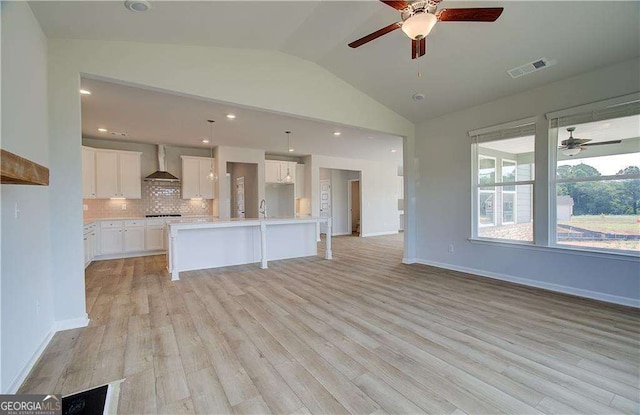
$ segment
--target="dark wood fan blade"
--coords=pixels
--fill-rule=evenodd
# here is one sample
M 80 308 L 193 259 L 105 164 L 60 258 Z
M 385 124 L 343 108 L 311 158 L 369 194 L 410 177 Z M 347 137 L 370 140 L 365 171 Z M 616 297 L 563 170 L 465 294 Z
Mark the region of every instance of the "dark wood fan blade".
M 348 46 L 352 48 L 356 48 L 390 32 L 391 32 L 401 27 L 402 23 L 401 22 L 397 22 L 390 25 L 368 35 L 348 44 Z
M 389 6 L 394 8 L 397 10 L 403 10 L 408 7 L 409 4 L 405 1 L 395 1 L 379 0 L 381 1 Z
M 424 38 L 420 40 L 412 40 L 412 59 L 415 59 L 420 57 L 426 54 L 426 39 Z
M 599 142 L 586 144 L 582 144 L 582 146 L 589 146 L 604 145 L 615 144 L 619 144 L 623 141 L 621 140 L 611 140 L 613 141 Z
M 485 22 L 493 22 L 503 13 L 503 8 L 460 8 L 458 9 L 442 9 L 437 14 L 439 21 L 462 21 Z

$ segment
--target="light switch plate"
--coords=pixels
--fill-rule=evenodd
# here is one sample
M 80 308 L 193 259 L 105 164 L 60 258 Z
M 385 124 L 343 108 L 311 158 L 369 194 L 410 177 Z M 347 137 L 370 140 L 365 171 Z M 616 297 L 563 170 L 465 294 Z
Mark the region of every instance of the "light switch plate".
M 83 211 L 88 211 L 89 209 L 88 205 L 87 204 L 83 204 Z

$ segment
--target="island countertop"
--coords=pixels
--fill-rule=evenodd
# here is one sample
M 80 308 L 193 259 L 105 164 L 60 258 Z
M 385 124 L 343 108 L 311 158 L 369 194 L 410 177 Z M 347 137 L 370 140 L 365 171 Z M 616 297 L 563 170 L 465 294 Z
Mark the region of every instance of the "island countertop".
M 168 229 L 185 229 L 208 228 L 220 227 L 241 226 L 259 226 L 263 223 L 267 225 L 273 224 L 302 223 L 320 223 L 327 222 L 329 218 L 307 217 L 269 217 L 265 218 L 179 218 L 171 219 L 167 221 Z

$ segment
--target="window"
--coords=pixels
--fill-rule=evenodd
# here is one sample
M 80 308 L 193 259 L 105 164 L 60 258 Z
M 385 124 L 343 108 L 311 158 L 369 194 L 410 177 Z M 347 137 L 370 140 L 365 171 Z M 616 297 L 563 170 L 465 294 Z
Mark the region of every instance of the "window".
M 506 241 L 533 242 L 533 198 L 535 126 L 530 119 L 511 126 L 493 128 L 470 133 L 473 137 L 473 184 L 474 188 L 473 225 L 472 234 L 474 238 L 493 239 Z
M 550 136 L 553 144 L 551 161 L 554 165 L 555 175 L 552 182 L 550 217 L 552 244 L 584 249 L 639 253 L 640 249 L 640 102 L 633 101 L 590 111 L 550 118 Z

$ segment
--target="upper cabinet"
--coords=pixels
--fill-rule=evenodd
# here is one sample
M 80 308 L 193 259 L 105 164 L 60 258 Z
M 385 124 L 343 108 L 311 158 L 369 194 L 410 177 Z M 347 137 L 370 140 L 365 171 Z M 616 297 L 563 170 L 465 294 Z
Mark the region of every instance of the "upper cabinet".
M 141 153 L 137 152 L 120 151 L 112 150 L 94 149 L 95 153 L 95 188 L 96 198 L 118 198 L 141 199 Z
M 182 176 L 181 180 L 182 188 L 182 198 L 187 199 L 196 198 L 211 199 L 215 199 L 214 186 L 214 182 L 208 178 L 212 165 L 215 170 L 215 160 L 210 158 L 187 156 L 181 156 L 182 162 Z
M 91 199 L 96 198 L 96 185 L 95 162 L 95 150 L 92 148 L 82 146 L 82 177 L 83 199 Z
M 281 161 L 273 160 L 265 160 L 265 183 L 296 183 L 296 162 Z M 291 181 L 287 181 L 286 177 L 288 173 L 291 178 Z

